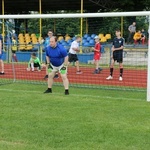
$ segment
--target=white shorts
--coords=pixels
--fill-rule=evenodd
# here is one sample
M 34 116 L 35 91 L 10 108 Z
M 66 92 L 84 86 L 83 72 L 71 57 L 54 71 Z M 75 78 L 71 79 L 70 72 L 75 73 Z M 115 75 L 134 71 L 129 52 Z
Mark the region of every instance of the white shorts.
M 52 69 L 53 67 L 52 72 L 57 72 L 61 73 L 60 69 L 63 67 L 63 63 L 62 65 L 57 67 L 52 65 L 51 63 Z M 67 72 L 67 71 L 66 70 L 66 72 Z

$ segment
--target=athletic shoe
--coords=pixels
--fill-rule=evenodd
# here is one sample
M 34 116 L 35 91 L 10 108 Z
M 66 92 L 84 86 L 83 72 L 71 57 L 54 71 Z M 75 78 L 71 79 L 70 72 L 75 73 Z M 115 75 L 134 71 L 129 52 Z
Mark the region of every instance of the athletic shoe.
M 55 74 L 54 79 L 58 79 L 59 78 L 58 74 Z
M 0 72 L 0 75 L 4 75 L 5 73 L 4 72 Z
M 32 68 L 32 73 L 34 70 L 34 68 Z
M 120 75 L 119 80 L 120 81 L 124 80 L 123 79 Z
M 92 73 L 94 74 L 99 74 L 100 73 L 99 69 L 97 70 L 96 68 L 94 72 Z
M 69 91 L 65 91 L 65 95 L 69 95 Z
M 100 72 L 101 71 L 104 70 L 102 68 L 98 68 Z
M 48 77 L 48 75 L 45 75 L 44 79 L 47 79 Z
M 106 80 L 112 80 L 113 78 L 111 75 L 107 77 Z
M 47 89 L 44 93 L 52 93 L 52 90 L 51 89 Z
M 75 73 L 77 74 L 82 74 L 82 71 L 80 70 Z

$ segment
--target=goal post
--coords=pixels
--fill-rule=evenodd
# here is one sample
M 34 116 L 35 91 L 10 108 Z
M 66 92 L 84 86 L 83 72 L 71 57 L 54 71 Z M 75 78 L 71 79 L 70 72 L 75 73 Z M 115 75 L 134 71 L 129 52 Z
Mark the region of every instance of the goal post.
M 47 18 L 85 18 L 102 17 L 118 17 L 127 16 L 125 17 L 130 16 L 149 16 L 149 33 L 150 31 L 150 11 L 138 11 L 136 12 L 115 12 L 99 13 L 85 13 L 79 14 L 81 13 L 69 14 L 32 14 L 10 15 L 0 15 L 0 19 L 24 19 Z M 147 101 L 150 101 L 150 44 L 148 40 L 148 59 L 147 64 L 148 62 L 147 67 Z M 149 38 L 148 39 L 149 41 Z

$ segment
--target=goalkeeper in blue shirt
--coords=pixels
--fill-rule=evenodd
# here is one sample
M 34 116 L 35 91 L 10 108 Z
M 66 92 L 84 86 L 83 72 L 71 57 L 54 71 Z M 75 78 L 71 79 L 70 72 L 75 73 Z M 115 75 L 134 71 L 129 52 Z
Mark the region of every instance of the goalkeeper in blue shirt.
M 53 36 L 53 37 L 50 38 L 50 44 L 46 49 L 46 57 L 48 69 L 48 89 L 43 93 L 52 93 L 52 89 L 53 79 L 55 75 L 55 74 L 59 72 L 63 81 L 63 83 L 65 90 L 65 95 L 68 95 L 69 93 L 69 82 L 67 77 L 67 73 L 68 57 L 67 50 L 61 45 L 57 43 L 57 38 Z

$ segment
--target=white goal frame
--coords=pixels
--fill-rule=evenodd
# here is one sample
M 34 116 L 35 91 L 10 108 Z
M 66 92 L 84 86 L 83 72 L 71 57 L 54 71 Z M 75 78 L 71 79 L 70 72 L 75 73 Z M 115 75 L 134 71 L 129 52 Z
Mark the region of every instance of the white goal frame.
M 148 31 L 150 32 L 150 11 L 137 11 L 135 12 L 115 12 L 99 13 L 84 13 L 80 14 L 82 13 L 68 14 L 23 14 L 17 15 L 19 14 L 15 15 L 0 15 L 0 19 L 25 19 L 42 18 L 85 18 L 89 17 L 87 18 L 98 17 L 114 17 L 131 16 L 148 16 L 149 18 L 149 29 Z M 147 79 L 147 98 L 146 98 L 149 103 L 150 101 L 150 45 L 149 41 L 150 39 L 148 38 L 149 39 L 148 42 L 148 62 Z M 150 33 L 149 35 L 150 38 Z

